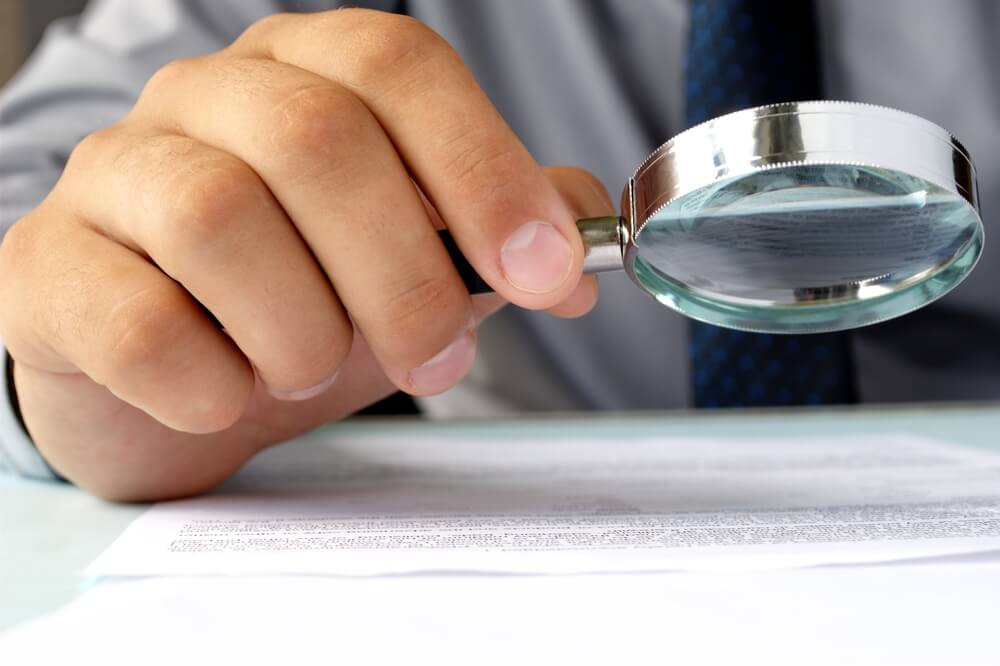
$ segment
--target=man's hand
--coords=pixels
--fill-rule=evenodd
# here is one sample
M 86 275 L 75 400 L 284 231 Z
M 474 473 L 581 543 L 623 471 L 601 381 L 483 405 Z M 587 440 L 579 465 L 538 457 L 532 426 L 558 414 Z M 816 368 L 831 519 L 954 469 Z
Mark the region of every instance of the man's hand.
M 431 30 L 408 18 L 362 10 L 340 10 L 319 15 L 280 15 L 263 20 L 221 53 L 171 64 L 152 78 L 132 112 L 121 122 L 82 141 L 48 199 L 10 230 L 0 250 L 0 331 L 15 362 L 15 381 L 24 418 L 35 442 L 54 468 L 79 485 L 106 498 L 129 500 L 174 497 L 203 491 L 226 477 L 262 448 L 357 410 L 399 388 L 416 396 L 442 392 L 457 383 L 473 363 L 477 325 L 506 301 L 568 317 L 585 313 L 596 300 L 596 282 L 581 275 L 584 249 L 574 226 L 575 217 L 611 214 L 610 200 L 593 177 L 573 169 L 541 170 L 500 117 L 453 50 Z M 470 299 L 436 234 L 437 225 L 446 225 L 471 263 L 498 294 Z

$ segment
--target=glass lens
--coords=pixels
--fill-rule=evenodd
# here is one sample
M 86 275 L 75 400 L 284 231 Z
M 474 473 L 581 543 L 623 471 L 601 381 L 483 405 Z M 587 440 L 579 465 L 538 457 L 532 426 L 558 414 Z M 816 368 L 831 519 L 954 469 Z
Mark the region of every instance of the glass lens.
M 890 170 L 846 165 L 788 166 L 722 181 L 674 200 L 654 216 L 638 234 L 634 268 L 635 280 L 661 302 L 694 318 L 733 328 L 761 331 L 799 333 L 847 329 L 894 317 L 927 304 L 952 288 L 972 269 L 982 249 L 983 233 L 978 214 L 966 200 L 924 180 Z

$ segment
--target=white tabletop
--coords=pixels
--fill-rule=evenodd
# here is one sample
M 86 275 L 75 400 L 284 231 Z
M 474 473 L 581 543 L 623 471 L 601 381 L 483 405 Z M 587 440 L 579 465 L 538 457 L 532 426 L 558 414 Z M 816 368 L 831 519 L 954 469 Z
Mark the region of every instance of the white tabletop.
M 423 434 L 461 438 L 538 435 L 549 437 L 612 434 L 617 438 L 652 434 L 682 436 L 762 437 L 767 435 L 913 433 L 956 444 L 1000 450 L 1000 405 L 966 406 L 912 406 L 897 408 L 820 409 L 789 412 L 779 411 L 653 414 L 601 416 L 583 415 L 482 422 L 430 423 L 406 419 L 357 420 L 327 427 L 324 433 L 376 434 L 419 430 Z M 79 572 L 106 548 L 145 507 L 103 503 L 67 485 L 22 480 L 0 476 L 0 629 L 58 608 L 78 593 L 83 582 Z M 310 435 L 278 448 L 249 465 L 256 477 L 280 466 L 282 457 L 293 453 L 300 446 L 308 446 Z M 232 484 L 246 484 L 248 475 L 234 477 Z

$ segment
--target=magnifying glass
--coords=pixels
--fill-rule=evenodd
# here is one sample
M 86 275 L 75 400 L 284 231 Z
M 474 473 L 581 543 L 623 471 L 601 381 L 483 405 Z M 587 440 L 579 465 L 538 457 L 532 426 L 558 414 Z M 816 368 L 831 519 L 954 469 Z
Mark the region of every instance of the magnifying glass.
M 696 320 L 728 328 L 769 333 L 816 333 L 850 329 L 897 317 L 936 300 L 960 283 L 971 272 L 983 250 L 984 231 L 979 211 L 975 169 L 968 151 L 944 129 L 922 118 L 893 109 L 851 102 L 815 101 L 772 105 L 733 112 L 686 130 L 658 148 L 641 165 L 623 190 L 621 216 L 578 220 L 577 225 L 587 248 L 585 272 L 624 270 L 638 286 L 662 304 Z M 441 234 L 449 251 L 472 294 L 491 290 L 463 257 L 446 231 Z

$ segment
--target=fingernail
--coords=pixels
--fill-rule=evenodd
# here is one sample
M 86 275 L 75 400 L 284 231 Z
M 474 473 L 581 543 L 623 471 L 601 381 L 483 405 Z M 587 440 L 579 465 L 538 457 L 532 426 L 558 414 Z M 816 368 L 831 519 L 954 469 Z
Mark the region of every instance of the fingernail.
M 570 244 L 554 226 L 548 223 L 535 221 L 524 225 L 518 229 L 508 238 L 501 251 L 501 265 L 507 279 L 513 286 L 523 291 L 535 293 L 547 293 L 559 288 L 565 281 L 572 266 L 573 254 Z
M 475 337 L 473 331 L 466 331 L 465 333 L 432 358 L 420 366 L 410 371 L 408 379 L 413 390 L 425 394 L 441 392 L 453 386 L 468 372 L 474 358 L 475 346 Z
M 336 380 L 339 373 L 335 373 L 332 376 L 314 386 L 304 389 L 292 391 L 283 391 L 272 387 L 268 385 L 267 388 L 269 393 L 275 398 L 279 400 L 292 402 L 303 401 L 316 397 L 326 391 Z

